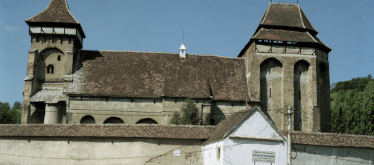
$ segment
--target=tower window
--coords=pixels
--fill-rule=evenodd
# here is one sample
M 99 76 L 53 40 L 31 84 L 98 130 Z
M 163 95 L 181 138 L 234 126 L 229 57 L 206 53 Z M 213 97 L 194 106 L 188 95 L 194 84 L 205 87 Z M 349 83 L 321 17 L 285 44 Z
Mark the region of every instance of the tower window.
M 43 56 L 41 56 L 41 60 L 43 61 Z
M 57 59 L 58 59 L 59 62 L 60 60 L 60 54 Z
M 52 65 L 48 65 L 47 69 L 47 73 L 54 73 L 54 66 Z
M 270 90 L 269 93 L 270 99 L 271 97 L 271 88 L 268 90 Z

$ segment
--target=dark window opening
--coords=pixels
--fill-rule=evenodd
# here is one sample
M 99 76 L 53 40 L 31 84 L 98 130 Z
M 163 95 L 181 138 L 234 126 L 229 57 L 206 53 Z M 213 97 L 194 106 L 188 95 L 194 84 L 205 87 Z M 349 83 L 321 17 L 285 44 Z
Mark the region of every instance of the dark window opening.
M 60 55 L 59 55 L 57 59 L 58 59 L 59 62 L 61 60 Z
M 92 116 L 88 115 L 88 116 L 83 117 L 80 122 L 80 124 L 95 124 L 95 120 Z
M 154 105 L 156 102 L 156 100 L 154 100 Z
M 232 108 L 233 107 L 233 103 L 231 103 Z
M 213 96 L 212 91 L 209 83 L 209 86 L 210 96 Z
M 54 66 L 52 65 L 48 65 L 47 69 L 47 73 L 54 73 Z
M 269 93 L 270 99 L 271 97 L 271 89 L 270 87 Z
M 107 119 L 106 119 L 103 124 L 124 124 L 123 120 L 119 118 L 115 117 L 111 117 Z
M 210 125 L 215 125 L 215 120 L 213 119 L 210 120 Z
M 150 118 L 147 118 L 139 120 L 136 124 L 158 124 L 156 121 Z

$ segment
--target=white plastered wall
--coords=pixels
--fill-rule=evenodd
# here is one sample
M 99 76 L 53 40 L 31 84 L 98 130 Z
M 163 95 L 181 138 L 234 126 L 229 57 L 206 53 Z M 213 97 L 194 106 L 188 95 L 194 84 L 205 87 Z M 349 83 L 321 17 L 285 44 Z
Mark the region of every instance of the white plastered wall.
M 252 162 L 252 150 L 266 151 L 270 151 L 275 152 L 275 162 L 271 165 L 287 165 L 287 139 L 282 135 L 280 131 L 275 128 L 273 123 L 269 120 L 259 111 L 255 111 L 247 118 L 243 121 L 228 135 L 224 139 L 217 142 L 211 143 L 203 146 L 203 150 L 204 164 L 221 164 L 219 165 L 239 164 L 254 165 L 254 162 Z M 223 155 L 220 156 L 220 160 L 218 162 L 216 158 L 217 148 L 221 146 L 220 151 Z M 267 165 L 270 163 L 262 163 L 256 162 L 256 165 Z M 249 138 L 234 138 L 229 136 L 251 137 Z M 263 140 L 266 139 L 283 139 L 279 141 L 269 140 Z

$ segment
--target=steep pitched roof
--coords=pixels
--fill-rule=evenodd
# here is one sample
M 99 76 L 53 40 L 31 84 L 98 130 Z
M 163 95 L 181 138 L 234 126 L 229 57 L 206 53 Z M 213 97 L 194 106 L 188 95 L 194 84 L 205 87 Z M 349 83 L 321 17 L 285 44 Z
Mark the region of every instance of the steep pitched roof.
M 30 137 L 34 136 L 43 137 L 130 137 L 153 138 L 161 138 L 184 139 L 207 139 L 214 130 L 216 128 L 213 126 L 196 126 L 174 125 L 153 125 L 148 124 L 138 125 L 118 124 L 98 125 L 83 125 L 85 124 L 77 125 L 67 125 L 57 124 L 51 125 L 29 124 L 25 125 L 15 124 L 0 124 L 0 137 L 4 136 L 8 136 L 17 137 L 21 136 L 25 137 L 26 136 Z
M 244 59 L 238 58 L 218 57 L 220 56 L 187 55 L 187 58 L 180 58 L 179 54 L 169 53 L 139 52 L 121 51 L 80 51 L 80 61 L 83 72 L 82 79 L 84 86 L 77 90 L 69 90 L 68 94 L 78 95 L 97 96 L 130 97 L 159 97 L 163 96 L 174 97 L 205 98 L 210 98 L 210 89 L 215 100 L 249 101 L 246 84 Z M 82 71 L 77 73 L 81 75 Z
M 318 43 L 318 42 L 309 32 L 305 31 L 304 32 L 298 31 L 287 30 L 273 29 L 268 29 L 262 28 L 251 38 L 254 39 L 270 40 L 283 41 L 302 42 Z
M 211 135 L 208 140 L 203 143 L 206 144 L 207 144 L 224 138 L 224 134 L 225 135 L 232 130 L 243 120 L 249 116 L 255 109 L 256 108 L 250 108 L 248 109 L 236 112 L 225 119 L 226 120 L 221 121 L 215 130 Z
M 308 31 L 315 36 L 318 32 L 317 31 L 312 25 L 307 17 L 298 4 L 280 3 L 270 3 L 262 19 L 256 32 L 262 27 L 272 27 L 295 28 L 304 29 Z
M 66 0 L 51 0 L 51 1 L 45 10 L 26 20 L 27 23 L 34 22 L 47 22 L 64 23 L 68 23 L 79 24 L 79 23 L 76 19 L 71 13 L 70 11 L 67 3 Z

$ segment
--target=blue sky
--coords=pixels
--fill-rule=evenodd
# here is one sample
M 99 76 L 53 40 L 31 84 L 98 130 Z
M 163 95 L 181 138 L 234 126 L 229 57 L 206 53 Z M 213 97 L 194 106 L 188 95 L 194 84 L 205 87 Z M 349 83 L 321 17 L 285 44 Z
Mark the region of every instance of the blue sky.
M 177 53 L 182 40 L 182 34 L 184 29 L 184 42 L 189 54 L 204 54 L 236 57 L 253 34 L 271 0 L 136 0 L 68 0 L 69 7 L 72 13 L 81 24 L 86 35 L 83 48 L 87 50 L 120 50 L 166 52 L 172 52 Z M 374 0 L 299 0 L 299 4 L 313 25 L 320 33 L 316 36 L 332 49 L 329 55 L 330 69 L 330 83 L 347 80 L 356 77 L 365 77 L 369 74 L 373 75 L 374 63 L 373 39 L 374 19 Z M 27 25 L 24 21 L 40 12 L 46 8 L 50 0 L 0 0 L 0 102 L 9 102 L 12 106 L 15 101 L 22 101 L 22 94 L 26 72 L 28 53 L 30 46 L 30 38 Z M 273 2 L 283 2 L 296 3 L 296 0 L 273 0 Z

